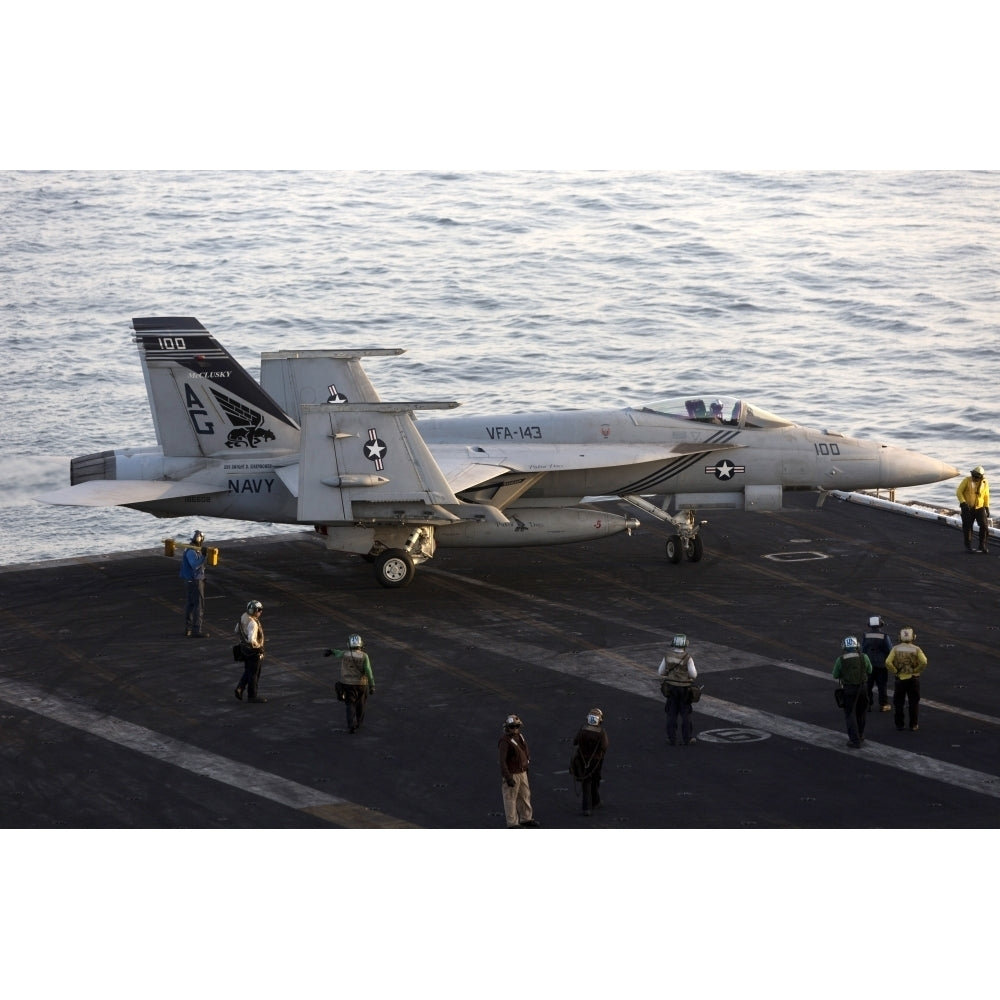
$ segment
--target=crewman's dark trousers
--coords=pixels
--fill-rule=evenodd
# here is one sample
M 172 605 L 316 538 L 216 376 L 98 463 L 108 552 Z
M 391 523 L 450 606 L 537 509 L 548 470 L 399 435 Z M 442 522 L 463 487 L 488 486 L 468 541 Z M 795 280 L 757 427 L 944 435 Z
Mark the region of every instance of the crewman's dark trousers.
M 909 728 L 913 729 L 918 723 L 918 716 L 920 696 L 920 686 L 918 677 L 913 677 L 903 680 L 896 680 L 893 699 L 895 724 L 898 730 L 904 728 L 904 704 L 908 699 L 908 718 Z
M 257 697 L 263 654 L 248 654 L 244 655 L 244 671 L 239 684 L 239 690 L 247 689 L 251 700 Z
M 978 527 L 978 534 L 979 548 L 988 552 L 989 535 L 985 507 L 973 508 L 964 504 L 961 507 L 961 515 L 964 540 L 966 549 L 972 550 L 973 528 Z
M 680 718 L 682 743 L 686 744 L 690 742 L 693 734 L 692 706 L 689 700 L 689 692 L 687 688 L 680 687 L 667 696 L 665 706 L 666 718 L 666 727 L 668 742 L 672 745 L 676 743 L 678 717 Z
M 364 720 L 368 690 L 367 685 L 343 684 L 347 726 L 351 734 L 362 726 Z
M 204 604 L 204 579 L 186 581 L 186 593 L 185 624 L 186 631 L 197 633 L 202 631 Z
M 602 776 L 602 764 L 599 763 L 595 769 L 585 778 L 581 781 L 582 797 L 582 810 L 589 813 L 594 808 L 600 805 L 600 800 L 599 788 Z
M 868 701 L 865 686 L 856 684 L 844 684 L 844 709 L 846 728 L 849 739 L 852 744 L 859 744 L 864 737 Z
M 878 692 L 878 701 L 877 702 L 879 706 L 887 705 L 889 701 L 887 692 L 888 676 L 888 669 L 884 667 L 873 667 L 873 670 L 869 677 L 867 684 L 867 701 L 869 706 L 875 705 L 874 690 L 877 685 Z

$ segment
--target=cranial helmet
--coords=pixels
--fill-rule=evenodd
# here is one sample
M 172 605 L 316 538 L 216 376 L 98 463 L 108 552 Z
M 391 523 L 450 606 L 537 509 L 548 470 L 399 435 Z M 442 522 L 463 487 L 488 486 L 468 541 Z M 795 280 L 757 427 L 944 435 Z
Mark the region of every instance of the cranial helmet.
M 900 642 L 906 643 L 915 641 L 915 633 L 913 629 L 909 627 L 905 627 L 900 630 L 899 636 Z
M 687 636 L 683 634 L 678 634 L 673 637 L 671 644 L 673 648 L 687 648 L 688 644 Z
M 869 617 L 869 627 L 876 628 L 881 627 L 884 623 L 880 615 L 874 615 Z
M 520 728 L 522 724 L 520 718 L 515 714 L 511 714 L 505 719 L 504 728 L 510 730 L 508 729 Z
M 859 646 L 857 638 L 853 636 L 848 636 L 843 639 L 842 648 L 846 651 L 857 651 Z
M 348 641 L 348 645 L 350 649 L 362 649 L 363 643 L 361 636 L 357 634 L 350 634 Z
M 603 720 L 603 714 L 602 710 L 598 708 L 594 708 L 587 714 L 587 724 L 593 726 L 598 726 L 602 724 Z
M 984 468 L 980 465 L 972 469 L 970 473 L 971 477 L 975 479 L 979 479 L 983 478 L 985 474 Z
M 204 535 L 200 530 L 196 530 L 192 536 L 191 540 L 191 544 L 200 546 L 204 540 Z
M 251 600 L 247 605 L 246 612 L 250 615 L 261 613 L 263 610 L 263 605 L 258 600 Z

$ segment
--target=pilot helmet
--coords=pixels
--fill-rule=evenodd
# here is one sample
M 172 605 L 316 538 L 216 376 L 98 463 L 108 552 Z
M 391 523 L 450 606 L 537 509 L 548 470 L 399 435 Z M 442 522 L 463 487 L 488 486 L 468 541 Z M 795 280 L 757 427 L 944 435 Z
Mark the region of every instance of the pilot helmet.
M 842 645 L 843 651 L 855 652 L 858 650 L 859 644 L 857 638 L 853 636 L 848 636 L 843 639 Z
M 256 600 L 251 600 L 246 607 L 246 614 L 253 615 L 262 613 L 263 609 L 262 603 Z
M 724 403 L 721 399 L 717 399 L 712 402 L 711 407 L 711 411 L 713 415 L 721 415 L 723 411 L 724 407 Z
M 688 647 L 688 640 L 686 635 L 682 634 L 678 634 L 673 637 L 671 644 L 673 648 L 684 649 Z
M 348 641 L 348 645 L 351 650 L 361 649 L 363 645 L 363 640 L 359 634 L 350 634 Z
M 913 642 L 915 639 L 915 631 L 910 627 L 905 627 L 900 630 L 899 636 L 900 642 L 907 643 Z
M 505 730 L 513 730 L 521 727 L 522 723 L 520 719 L 517 715 L 512 713 L 506 719 L 504 725 Z
M 878 628 L 884 625 L 883 619 L 878 615 L 871 615 L 868 622 L 870 628 Z
M 193 534 L 191 538 L 191 544 L 198 546 L 202 544 L 204 540 L 204 536 L 201 530 L 196 530 Z
M 600 726 L 603 721 L 603 713 L 601 709 L 597 708 L 592 708 L 587 716 L 587 724 L 591 726 Z
M 984 478 L 985 473 L 983 468 L 980 464 L 971 470 L 970 474 L 973 479 L 980 479 Z

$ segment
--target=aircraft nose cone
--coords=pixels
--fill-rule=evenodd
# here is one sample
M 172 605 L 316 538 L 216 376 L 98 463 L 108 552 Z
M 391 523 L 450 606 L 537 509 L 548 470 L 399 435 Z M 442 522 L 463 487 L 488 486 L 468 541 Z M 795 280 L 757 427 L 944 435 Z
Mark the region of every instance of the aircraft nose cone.
M 885 486 L 894 487 L 917 486 L 946 480 L 960 475 L 960 471 L 952 465 L 923 454 L 899 448 L 885 447 L 881 457 L 881 477 Z

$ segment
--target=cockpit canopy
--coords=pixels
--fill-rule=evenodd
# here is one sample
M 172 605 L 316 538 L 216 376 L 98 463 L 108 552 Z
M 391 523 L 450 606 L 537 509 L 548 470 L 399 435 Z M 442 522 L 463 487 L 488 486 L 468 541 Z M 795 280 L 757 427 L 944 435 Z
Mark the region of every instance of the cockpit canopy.
M 660 400 L 644 405 L 641 410 L 704 423 L 712 423 L 741 428 L 770 428 L 794 426 L 793 422 L 778 417 L 752 403 L 727 396 L 701 395 L 692 395 Z

